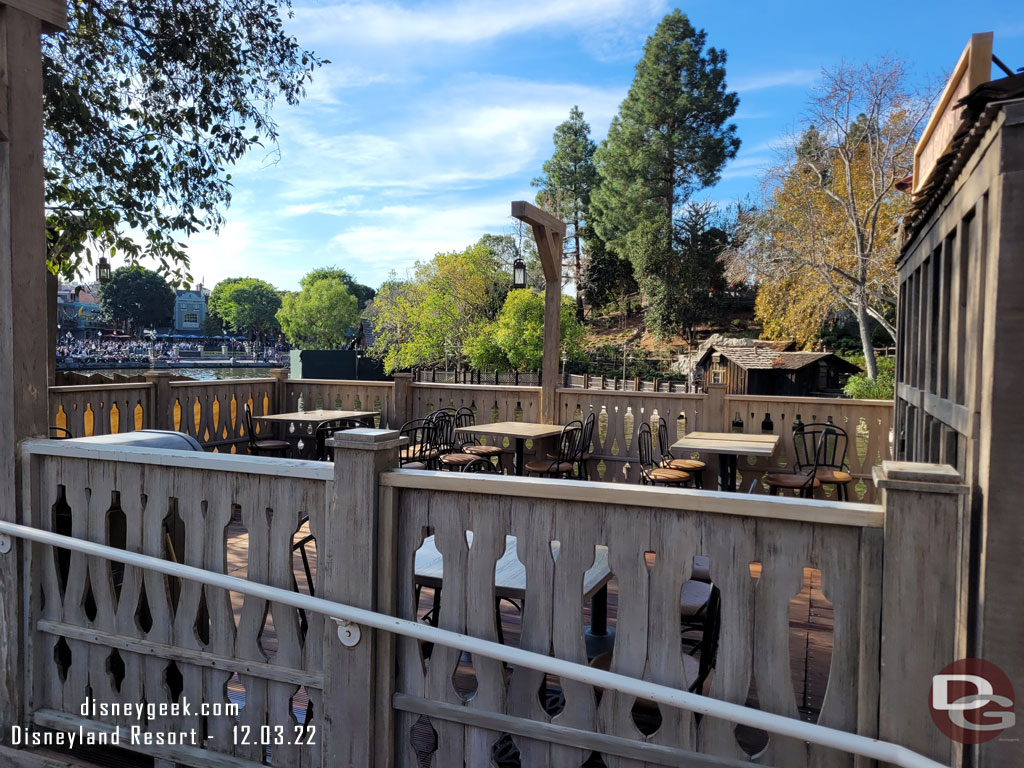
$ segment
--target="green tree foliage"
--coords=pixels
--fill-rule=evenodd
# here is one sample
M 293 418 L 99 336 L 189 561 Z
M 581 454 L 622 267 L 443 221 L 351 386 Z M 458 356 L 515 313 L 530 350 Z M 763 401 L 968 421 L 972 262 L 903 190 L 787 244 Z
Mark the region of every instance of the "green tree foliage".
M 189 280 L 186 250 L 180 238 L 204 229 L 217 231 L 231 197 L 229 167 L 251 147 L 277 141 L 277 127 L 270 115 L 276 99 L 297 104 L 312 73 L 322 62 L 301 48 L 284 30 L 284 17 L 290 13 L 290 2 L 225 0 L 91 0 L 68 3 L 68 31 L 43 38 L 46 185 L 50 269 L 72 276 L 84 261 L 113 248 L 133 265 L 142 257 L 151 258 L 176 279 Z
M 360 309 L 356 298 L 341 279 L 330 277 L 322 277 L 308 282 L 309 274 L 301 280 L 302 288 L 301 292 L 285 294 L 276 316 L 284 334 L 293 345 L 309 349 L 341 349 L 347 344 L 347 334 L 358 321 Z
M 324 279 L 336 279 L 341 281 L 351 295 L 356 296 L 359 311 L 361 311 L 373 300 L 376 293 L 375 289 L 357 282 L 346 270 L 336 267 L 323 267 L 308 272 L 300 281 L 301 288 L 305 289 L 317 281 Z
M 542 368 L 544 325 L 544 293 L 529 289 L 510 291 L 496 320 L 480 327 L 467 344 L 467 356 L 472 366 L 478 369 L 513 369 L 521 371 L 536 371 Z M 575 318 L 573 298 L 563 295 L 560 326 L 561 353 L 569 360 L 578 359 L 582 354 L 582 343 L 586 328 Z
M 693 346 L 695 329 L 699 324 L 716 319 L 720 312 L 720 298 L 725 286 L 724 265 L 719 258 L 727 244 L 728 234 L 716 224 L 722 223 L 712 202 L 690 203 L 683 208 L 674 228 L 674 242 L 670 242 L 662 229 L 650 224 L 642 226 L 630 237 L 637 251 L 631 256 L 641 276 L 641 285 L 648 299 L 647 323 L 658 335 L 665 336 L 681 333 L 685 335 L 689 345 Z
M 725 90 L 725 52 L 712 47 L 705 50 L 706 34 L 693 28 L 687 17 L 677 10 L 665 17 L 646 44 L 643 58 L 637 65 L 633 85 L 610 126 L 608 136 L 594 156 L 601 182 L 592 197 L 591 216 L 598 234 L 619 257 L 627 254 L 629 236 L 642 226 L 652 224 L 674 239 L 672 224 L 676 207 L 687 201 L 695 190 L 717 183 L 723 165 L 736 154 L 740 144 L 734 124 L 726 124 L 738 107 L 738 96 Z
M 160 274 L 140 267 L 132 268 L 122 267 L 113 271 L 110 282 L 102 286 L 99 296 L 100 307 L 104 314 L 118 324 L 131 323 L 136 329 L 170 325 L 174 307 L 175 293 Z
M 278 332 L 279 328 L 276 314 L 281 307 L 282 301 L 274 287 L 265 281 L 253 278 L 228 278 L 215 285 L 208 303 L 208 311 L 213 311 L 233 333 L 244 334 L 253 339 L 258 338 L 263 339 Z
M 844 388 L 845 394 L 852 398 L 889 400 L 893 399 L 895 390 L 895 358 L 889 357 L 876 358 L 877 362 L 877 373 L 874 379 L 870 378 L 866 372 L 861 372 L 850 376 Z M 864 357 L 861 355 L 850 360 L 864 367 Z
M 532 184 L 541 188 L 536 197 L 537 204 L 567 224 L 563 245 L 568 268 L 576 287 L 575 316 L 582 323 L 584 308 L 584 283 L 582 229 L 589 217 L 591 194 L 597 182 L 597 172 L 594 163 L 595 144 L 590 138 L 590 127 L 577 105 L 571 109 L 569 119 L 557 126 L 553 137 L 555 152 L 543 166 L 543 175 L 533 180 Z
M 632 263 L 626 257 L 620 256 L 607 248 L 601 238 L 596 235 L 591 225 L 583 227 L 583 235 L 586 245 L 586 257 L 584 263 L 584 288 L 588 302 L 595 308 L 603 308 L 615 305 L 620 312 L 620 316 L 624 322 L 630 311 L 631 299 L 639 290 L 634 274 Z
M 417 262 L 411 280 L 386 282 L 378 292 L 374 302 L 373 318 L 376 337 L 370 353 L 383 360 L 386 373 L 418 366 L 442 365 L 452 362 L 461 366 L 467 340 L 476 336 L 479 327 L 495 319 L 503 304 L 511 276 L 494 251 L 479 243 L 460 252 L 438 254 L 428 262 Z

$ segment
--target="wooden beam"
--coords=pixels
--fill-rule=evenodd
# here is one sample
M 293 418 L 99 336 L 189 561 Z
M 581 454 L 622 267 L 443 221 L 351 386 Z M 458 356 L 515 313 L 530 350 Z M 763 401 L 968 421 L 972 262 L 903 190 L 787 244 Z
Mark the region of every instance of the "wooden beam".
M 52 33 L 67 28 L 67 16 L 66 3 L 61 0 L 3 0 L 0 6 L 6 6 L 17 9 L 43 22 L 41 33 Z
M 561 354 L 560 333 L 562 259 L 562 243 L 565 233 L 565 224 L 546 212 L 524 201 L 513 201 L 511 208 L 512 216 L 532 226 L 539 255 L 545 276 L 545 300 L 544 343 L 541 385 L 540 420 L 546 424 L 555 424 L 557 419 L 558 362 Z

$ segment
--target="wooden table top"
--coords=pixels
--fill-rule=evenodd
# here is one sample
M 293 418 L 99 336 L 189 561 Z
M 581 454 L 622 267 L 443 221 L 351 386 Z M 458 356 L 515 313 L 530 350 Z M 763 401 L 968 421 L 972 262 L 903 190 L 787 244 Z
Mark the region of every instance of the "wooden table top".
M 506 551 L 495 564 L 495 588 L 497 596 L 518 599 L 525 597 L 526 581 L 526 568 L 517 556 L 517 539 L 513 536 L 506 536 Z M 434 588 L 442 586 L 443 566 L 443 557 L 436 548 L 433 536 L 428 536 L 415 556 L 415 577 L 418 584 Z M 584 595 L 587 600 L 610 580 L 611 574 L 608 564 L 608 548 L 600 545 L 596 547 L 594 565 L 584 574 Z M 552 541 L 553 554 L 557 555 L 559 544 Z M 472 541 L 472 532 L 468 531 L 469 540 Z
M 780 439 L 779 435 L 705 432 L 696 431 L 688 434 L 671 445 L 671 451 L 699 451 L 711 453 L 759 456 L 772 456 Z
M 253 416 L 255 420 L 275 422 L 312 422 L 319 423 L 341 419 L 358 419 L 378 416 L 380 411 L 372 411 L 330 410 L 319 409 L 287 413 Z
M 522 439 L 535 439 L 559 435 L 563 430 L 563 425 L 542 424 L 526 422 L 507 421 L 488 424 L 482 424 L 466 427 L 461 427 L 456 431 L 479 434 L 490 434 Z

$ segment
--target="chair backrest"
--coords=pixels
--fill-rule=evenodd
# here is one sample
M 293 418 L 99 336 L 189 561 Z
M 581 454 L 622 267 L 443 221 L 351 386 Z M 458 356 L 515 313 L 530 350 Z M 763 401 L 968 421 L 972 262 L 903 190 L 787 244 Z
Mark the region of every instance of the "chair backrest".
M 326 446 L 326 440 L 337 432 L 344 431 L 349 429 L 364 428 L 365 423 L 357 419 L 338 419 L 322 423 L 317 426 L 315 435 L 316 451 L 316 456 L 318 460 L 333 460 L 333 451 Z
M 427 420 L 434 424 L 435 428 L 433 447 L 442 452 L 450 452 L 454 451 L 456 423 L 456 413 L 454 409 L 440 409 L 428 415 Z
M 463 467 L 462 472 L 478 473 L 501 474 L 500 470 L 488 459 L 482 457 L 473 460 Z
M 73 438 L 72 433 L 66 428 L 58 426 L 48 426 L 49 434 L 49 438 L 60 440 Z
M 436 426 L 434 422 L 422 418 L 405 423 L 400 430 L 400 435 L 409 439 L 409 443 L 400 457 L 400 465 L 415 462 L 427 463 L 435 441 Z
M 650 423 L 645 421 L 640 425 L 637 438 L 638 444 L 639 461 L 642 472 L 646 475 L 647 470 L 654 466 L 653 451 L 653 438 Z
M 244 409 L 246 432 L 248 442 L 250 446 L 254 446 L 256 442 L 256 436 L 254 432 L 251 407 L 247 399 L 244 403 Z
M 583 429 L 580 442 L 581 444 L 581 454 L 589 452 L 592 446 L 593 434 L 596 421 L 595 413 L 592 410 L 587 416 L 583 423 Z
M 558 444 L 558 455 L 556 460 L 558 464 L 565 463 L 575 463 L 582 456 L 582 434 L 583 424 L 578 420 L 573 420 L 564 426 L 560 434 Z
M 848 435 L 844 429 L 830 423 L 810 423 L 798 427 L 793 433 L 795 455 L 798 469 L 803 470 L 820 467 L 843 469 L 845 465 L 848 446 Z
M 456 413 L 456 427 L 458 428 L 475 426 L 475 415 L 471 408 L 465 407 L 460 407 Z
M 662 459 L 670 457 L 670 453 L 668 441 L 668 436 L 667 423 L 664 417 L 659 416 L 658 427 L 658 453 Z

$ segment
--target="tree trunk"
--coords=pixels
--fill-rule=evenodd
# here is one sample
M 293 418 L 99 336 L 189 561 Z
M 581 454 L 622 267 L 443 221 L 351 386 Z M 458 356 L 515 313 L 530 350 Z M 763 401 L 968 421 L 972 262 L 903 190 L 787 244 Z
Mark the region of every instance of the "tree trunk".
M 868 378 L 874 381 L 877 377 L 877 366 L 871 332 L 870 319 L 865 306 L 866 298 L 861 298 L 856 315 L 859 328 L 863 352 L 865 360 L 865 367 Z

